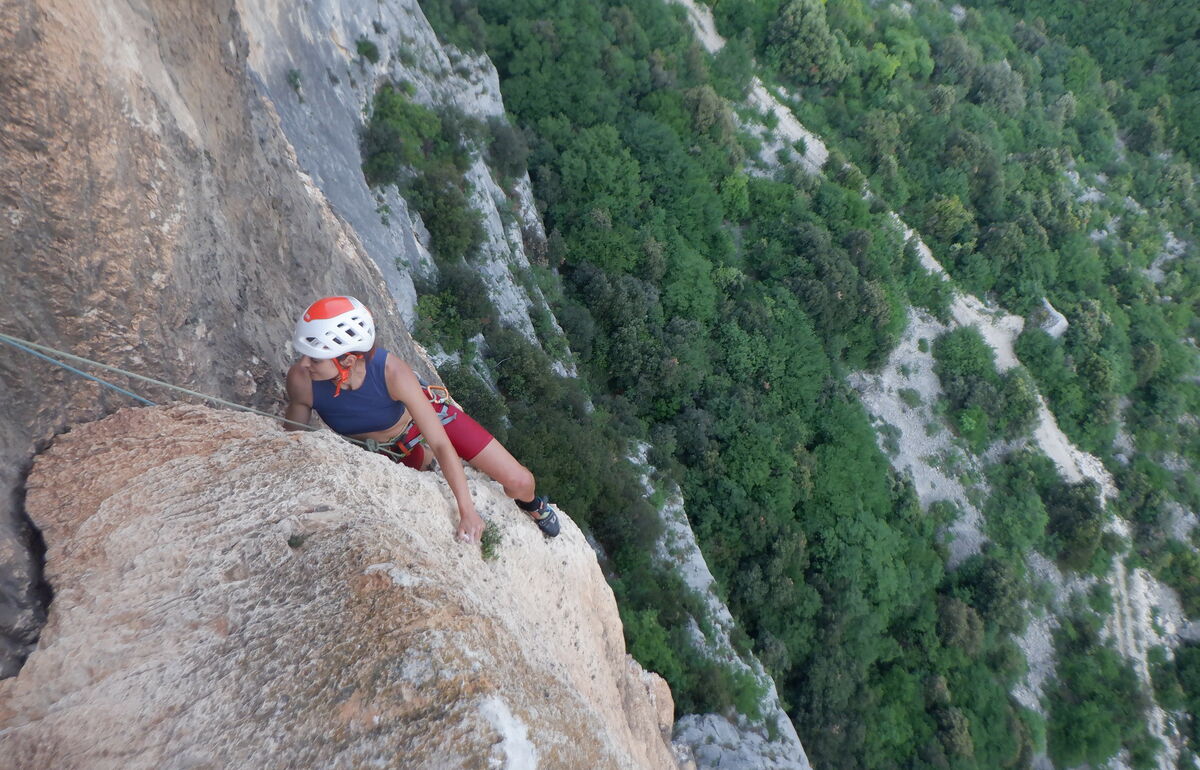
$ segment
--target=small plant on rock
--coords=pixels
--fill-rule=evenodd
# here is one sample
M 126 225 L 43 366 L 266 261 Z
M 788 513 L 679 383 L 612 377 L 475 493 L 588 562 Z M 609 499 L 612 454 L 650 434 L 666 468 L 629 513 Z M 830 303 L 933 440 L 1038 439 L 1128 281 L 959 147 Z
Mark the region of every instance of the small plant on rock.
M 491 521 L 487 521 L 480 540 L 482 558 L 486 561 L 495 560 L 499 555 L 498 550 L 502 540 L 502 536 L 497 525 Z
M 899 397 L 904 404 L 909 408 L 915 408 L 923 404 L 923 400 L 920 394 L 916 389 L 910 388 L 901 388 L 898 392 Z
M 301 87 L 301 74 L 299 70 L 294 68 L 287 71 L 287 81 L 290 86 L 297 95 L 300 95 Z M 302 95 L 300 100 L 303 100 Z

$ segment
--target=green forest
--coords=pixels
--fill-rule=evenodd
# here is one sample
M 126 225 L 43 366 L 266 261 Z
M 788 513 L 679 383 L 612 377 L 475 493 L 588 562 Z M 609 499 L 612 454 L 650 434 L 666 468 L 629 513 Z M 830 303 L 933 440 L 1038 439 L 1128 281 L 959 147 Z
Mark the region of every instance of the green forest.
M 1023 768 L 1043 752 L 1058 766 L 1102 763 L 1123 751 L 1134 767 L 1155 767 L 1162 748 L 1146 727 L 1150 699 L 1178 714 L 1190 748 L 1200 699 L 1200 647 L 1160 652 L 1150 690 L 1100 631 L 1113 603 L 1103 591 L 1060 607 L 1028 567 L 1027 554 L 1038 552 L 1068 575 L 1104 577 L 1117 561 L 1147 570 L 1178 591 L 1189 615 L 1200 610 L 1200 555 L 1172 534 L 1172 511 L 1200 509 L 1200 385 L 1196 367 L 1200 270 L 1196 249 L 1200 11 L 1180 3 L 974 2 L 957 14 L 937 2 L 877 6 L 860 0 L 710 0 L 725 47 L 712 57 L 694 39 L 682 7 L 660 1 L 424 0 L 421 6 L 445 43 L 490 56 L 499 73 L 508 121 L 475 122 L 453 110 L 417 105 L 404 83 L 385 84 L 375 96 L 362 140 L 367 181 L 399 186 L 429 229 L 440 277 L 419 288 L 417 339 L 488 365 L 495 391 L 466 362 L 440 371 L 465 408 L 502 439 L 601 546 L 632 654 L 671 683 L 678 713 L 758 712 L 758 683 L 702 654 L 690 640 L 691 619 L 705 629 L 703 604 L 653 554 L 662 525 L 629 457 L 634 441 L 648 441 L 660 481 L 678 483 L 703 553 L 740 628 L 734 643 L 768 670 L 815 767 Z M 964 450 L 989 459 L 981 504 L 988 546 L 951 569 L 945 531 L 960 513 L 950 502 L 922 506 L 910 480 L 895 472 L 847 375 L 883 366 L 916 310 L 948 323 L 953 286 L 1027 319 L 1016 349 L 1022 366 L 1001 373 L 977 330 L 959 327 L 930 342 L 944 394 L 937 410 Z M 499 324 L 473 263 L 483 236 L 462 172 L 478 156 L 508 185 L 528 171 L 549 238 L 528 246 L 535 265 L 525 279 L 550 299 L 554 317 L 534 318 L 540 347 Z M 1105 507 L 1094 485 L 1066 482 L 1028 439 L 1040 393 L 1073 443 L 1103 460 L 1120 493 Z M 755 76 L 831 149 L 822 175 L 798 164 L 803 145 L 767 153 L 762 137 L 776 119 L 746 105 Z M 1038 714 L 1010 695 L 1028 666 L 1014 638 L 1045 613 L 1058 613 L 1057 668 Z M 921 234 L 953 281 L 928 274 L 892 219 L 893 210 Z M 1045 301 L 1068 318 L 1068 331 L 1057 339 L 1039 328 Z M 554 377 L 550 360 L 573 354 L 579 378 Z M 1129 539 L 1105 527 L 1114 515 L 1129 524 Z

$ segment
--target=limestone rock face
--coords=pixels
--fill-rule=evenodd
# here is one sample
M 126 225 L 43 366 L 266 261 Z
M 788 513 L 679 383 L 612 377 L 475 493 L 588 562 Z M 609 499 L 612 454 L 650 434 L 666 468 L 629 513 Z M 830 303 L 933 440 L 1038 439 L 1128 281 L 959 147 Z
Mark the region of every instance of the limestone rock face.
M 498 559 L 484 562 L 478 548 L 453 541 L 456 513 L 441 474 L 414 472 L 324 433 L 284 433 L 264 418 L 180 405 L 122 411 L 61 436 L 36 461 L 28 481 L 27 511 L 46 536 L 46 576 L 56 592 L 40 642 L 18 675 L 0 682 L 0 754 L 18 767 L 92 768 L 167 767 L 655 768 L 675 766 L 663 729 L 672 723 L 669 689 L 627 657 L 614 599 L 580 530 L 564 516 L 562 535 L 548 542 L 489 479 L 468 475 L 477 507 L 502 532 Z
M 483 124 L 505 117 L 498 73 L 486 55 L 468 54 L 441 43 L 416 0 L 237 0 L 248 43 L 250 66 L 299 162 L 334 208 L 353 228 L 384 275 L 405 319 L 411 322 L 417 309 L 413 275 L 436 278 L 436 268 L 428 251 L 429 236 L 418 214 L 393 186 L 369 188 L 361 172 L 360 134 L 380 83 L 407 84 L 415 101 L 438 112 L 449 108 Z M 486 154 L 478 152 L 465 174 L 471 205 L 480 216 L 484 238 L 471 263 L 483 280 L 500 322 L 540 346 L 533 322 L 534 307 L 549 308 L 538 286 L 521 278 L 533 260 L 545 264 L 547 240 L 527 173 L 506 181 L 484 161 Z M 379 59 L 373 62 L 356 51 L 359 39 L 375 44 Z M 556 363 L 558 374 L 574 376 L 574 366 L 569 360 Z
M 282 395 L 281 373 L 291 359 L 287 341 L 300 308 L 323 294 L 351 293 L 374 309 L 384 342 L 432 377 L 414 351 L 382 276 L 360 242 L 301 168 L 272 107 L 254 81 L 242 14 L 232 0 L 192 3 L 163 0 L 7 0 L 0 4 L 0 291 L 0 330 L 207 393 L 272 410 Z M 20 484 L 35 451 L 68 425 L 92 420 L 132 402 L 13 349 L 0 345 L 0 677 L 13 674 L 40 627 L 36 559 L 29 551 L 30 531 L 21 516 Z M 134 387 L 155 401 L 177 397 L 139 384 Z

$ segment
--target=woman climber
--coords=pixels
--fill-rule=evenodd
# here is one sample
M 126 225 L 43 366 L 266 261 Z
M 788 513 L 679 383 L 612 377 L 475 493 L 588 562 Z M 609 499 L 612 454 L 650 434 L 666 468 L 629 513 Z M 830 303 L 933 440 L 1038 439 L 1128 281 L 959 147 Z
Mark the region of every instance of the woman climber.
M 544 497 L 535 496 L 535 478 L 494 437 L 450 400 L 444 387 L 423 385 L 406 361 L 375 345 L 374 319 L 364 305 L 354 297 L 336 296 L 319 299 L 308 307 L 294 329 L 293 343 L 301 358 L 288 369 L 287 382 L 288 405 L 284 417 L 295 423 L 307 424 L 314 410 L 333 431 L 403 457 L 398 461 L 417 470 L 429 470 L 435 457 L 460 509 L 457 537 L 467 543 L 479 542 L 484 526 L 468 491 L 460 458 L 501 484 L 506 494 L 534 520 L 545 535 L 553 538 L 560 531 L 557 515 Z M 286 422 L 287 429 L 300 429 Z

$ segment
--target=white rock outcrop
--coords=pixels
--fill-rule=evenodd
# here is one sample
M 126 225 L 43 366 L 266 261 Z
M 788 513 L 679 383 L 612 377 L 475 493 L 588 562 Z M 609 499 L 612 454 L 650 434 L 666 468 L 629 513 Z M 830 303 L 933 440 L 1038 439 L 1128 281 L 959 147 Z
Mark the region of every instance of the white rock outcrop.
M 718 592 L 716 582 L 707 564 L 686 514 L 683 497 L 677 485 L 671 482 L 665 488 L 667 497 L 660 511 L 664 528 L 655 548 L 655 558 L 677 571 L 686 586 L 703 602 L 705 618 L 691 618 L 693 653 L 705 655 L 755 679 L 763 691 L 758 704 L 762 719 L 754 720 L 744 714 L 730 713 L 686 714 L 676 721 L 673 743 L 681 750 L 690 751 L 698 766 L 704 768 L 755 768 L 759 770 L 811 770 L 811 766 L 797 733 L 783 706 L 774 681 L 754 655 L 740 655 L 732 641 L 736 622 Z M 649 444 L 637 445 L 633 461 L 648 469 L 641 479 L 648 496 L 654 495 L 655 485 L 651 478 L 654 468 L 647 463 Z M 701 624 L 712 631 L 708 637 L 701 628 Z
M 1040 328 L 1049 335 L 1056 339 L 1061 338 L 1066 332 L 1069 327 L 1069 322 L 1065 315 L 1056 309 L 1047 298 L 1043 297 L 1040 313 L 1036 314 L 1040 321 Z
M 477 508 L 501 531 L 498 559 L 484 562 L 478 548 L 453 541 L 456 513 L 441 475 L 416 473 L 342 441 L 329 432 L 285 433 L 265 418 L 179 405 L 122 411 L 61 436 L 37 461 L 28 481 L 27 507 L 47 542 L 46 574 L 56 593 L 38 646 L 17 677 L 0 682 L 0 755 L 14 767 L 96 768 L 167 767 L 675 768 L 667 738 L 672 718 L 669 689 L 627 657 L 614 598 L 581 532 L 566 516 L 559 538 L 547 542 L 492 482 L 470 473 Z

